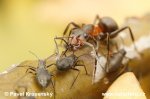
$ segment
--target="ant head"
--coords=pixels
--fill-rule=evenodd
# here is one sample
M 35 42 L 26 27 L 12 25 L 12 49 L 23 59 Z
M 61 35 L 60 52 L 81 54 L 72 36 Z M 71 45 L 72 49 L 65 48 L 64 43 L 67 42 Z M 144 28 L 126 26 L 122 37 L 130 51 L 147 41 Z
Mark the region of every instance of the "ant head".
M 44 60 L 39 60 L 38 65 L 38 66 L 42 66 L 41 65 L 45 67 L 46 63 L 46 61 Z
M 40 84 L 42 88 L 46 88 L 48 85 L 51 79 L 51 74 L 47 72 L 49 71 L 47 71 L 43 70 L 42 72 L 42 69 L 38 75 L 37 73 L 37 77 L 36 75 L 38 83 Z
M 126 55 L 126 53 L 125 49 L 121 49 L 119 52 L 124 56 Z
M 89 34 L 93 32 L 94 26 L 93 24 L 86 24 L 88 25 L 84 25 L 82 28 L 83 31 L 87 34 Z

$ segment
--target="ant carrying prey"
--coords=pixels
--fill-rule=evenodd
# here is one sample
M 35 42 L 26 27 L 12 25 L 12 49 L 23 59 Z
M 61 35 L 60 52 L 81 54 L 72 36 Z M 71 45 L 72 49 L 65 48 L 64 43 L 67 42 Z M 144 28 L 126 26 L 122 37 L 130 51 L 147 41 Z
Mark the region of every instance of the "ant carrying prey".
M 120 32 L 126 30 L 124 29 L 128 29 L 133 43 L 134 43 L 134 37 L 130 27 L 129 26 L 121 27 L 123 28 L 118 28 L 118 26 L 116 22 L 110 17 L 103 17 L 101 18 L 97 15 L 94 20 L 93 24 L 83 24 L 80 28 L 80 26 L 73 22 L 71 22 L 69 23 L 64 31 L 63 36 L 66 35 L 67 32 L 70 26 L 72 25 L 75 27 L 70 30 L 68 40 L 69 46 L 73 46 L 71 47 L 75 50 L 79 48 L 84 45 L 84 42 L 88 42 L 89 39 L 91 39 L 95 41 L 96 43 L 97 41 L 97 46 L 99 45 L 98 41 L 102 41 L 107 38 L 108 41 L 110 37 L 111 38 L 115 38 Z M 63 38 L 66 38 L 64 37 L 59 38 L 62 39 L 64 42 Z M 96 25 L 97 20 L 98 22 Z M 108 45 L 106 46 L 109 46 L 109 42 Z
M 82 47 L 84 45 L 89 44 L 90 46 L 90 43 L 88 43 L 89 40 L 93 40 L 96 44 L 96 48 L 94 47 L 93 49 L 97 51 L 98 51 L 99 47 L 99 42 L 102 41 L 107 40 L 107 51 L 108 49 L 107 58 L 107 62 L 109 65 L 110 46 L 109 48 L 110 44 L 109 43 L 110 39 L 115 38 L 118 34 L 127 29 L 129 30 L 130 36 L 135 48 L 136 51 L 137 49 L 134 43 L 135 41 L 131 28 L 128 26 L 124 26 L 126 27 L 119 28 L 118 25 L 115 20 L 110 17 L 103 17 L 101 18 L 97 15 L 94 20 L 93 24 L 84 24 L 81 26 L 77 25 L 76 23 L 72 22 L 69 23 L 64 31 L 63 36 L 66 35 L 67 32 L 70 26 L 72 25 L 75 27 L 71 29 L 69 33 L 69 37 L 60 37 L 56 38 L 59 39 L 63 40 L 66 43 L 67 47 L 71 48 L 73 50 L 77 50 L 77 49 Z M 68 38 L 68 42 L 64 40 L 66 39 L 63 38 Z M 91 44 L 91 48 L 92 46 L 93 48 L 93 44 Z M 66 50 L 68 50 L 67 48 Z M 96 53 L 98 52 L 94 52 Z M 94 54 L 96 55 L 98 54 Z

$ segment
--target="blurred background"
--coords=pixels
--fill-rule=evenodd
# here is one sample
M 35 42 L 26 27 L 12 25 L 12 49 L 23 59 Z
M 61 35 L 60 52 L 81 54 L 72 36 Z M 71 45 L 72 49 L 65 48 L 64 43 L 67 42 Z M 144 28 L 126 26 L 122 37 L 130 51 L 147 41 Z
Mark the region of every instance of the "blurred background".
M 45 58 L 52 54 L 54 51 L 55 46 L 54 45 L 53 37 L 57 36 L 61 36 L 67 24 L 71 21 L 73 21 L 79 24 L 84 23 L 92 23 L 94 19 L 96 14 L 98 14 L 101 16 L 110 16 L 115 19 L 118 23 L 120 25 L 121 25 L 126 17 L 130 17 L 135 16 L 140 17 L 144 15 L 146 13 L 150 11 L 150 0 L 0 0 L 0 71 L 2 71 L 6 68 L 13 64 L 16 64 L 21 62 L 25 60 L 29 60 L 34 59 L 36 58 L 28 52 L 29 50 L 34 52 L 35 53 L 41 58 Z

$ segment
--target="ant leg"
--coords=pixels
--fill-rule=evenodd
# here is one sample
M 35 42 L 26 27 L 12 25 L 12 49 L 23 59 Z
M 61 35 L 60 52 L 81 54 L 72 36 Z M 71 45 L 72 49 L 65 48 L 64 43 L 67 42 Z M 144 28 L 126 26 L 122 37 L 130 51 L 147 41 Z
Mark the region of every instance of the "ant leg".
M 69 46 L 68 42 L 63 38 L 73 38 L 71 37 L 55 37 L 54 39 L 56 47 L 57 53 L 60 52 L 58 50 L 58 46 L 56 40 L 57 39 L 64 41 L 67 46 Z M 68 47 L 65 51 L 65 54 L 68 50 Z M 63 55 L 64 55 L 64 54 L 63 53 Z M 61 54 L 61 56 L 62 56 L 62 55 Z
M 116 35 L 122 31 L 125 31 L 123 30 L 128 29 L 130 34 L 131 39 L 134 45 L 135 50 L 138 52 L 137 47 L 135 45 L 135 41 L 133 33 L 130 27 L 128 26 L 126 26 L 122 28 L 115 31 L 110 34 L 110 38 L 114 37 Z
M 86 45 L 87 45 L 92 48 L 93 51 L 96 58 L 97 60 L 98 58 L 97 54 L 93 45 L 87 42 L 82 42 Z
M 69 46 L 68 42 L 63 38 L 73 38 L 71 37 L 56 37 L 53 39 L 59 39 L 65 42 L 67 46 Z
M 95 81 L 95 77 L 97 66 L 97 60 L 95 58 L 95 65 L 94 70 L 93 74 L 94 72 L 93 78 Z
M 76 28 L 80 28 L 80 26 L 73 22 L 70 22 L 66 27 L 63 33 L 63 36 L 66 35 L 67 32 L 70 26 L 71 25 L 72 25 Z M 70 36 L 70 35 L 69 34 L 69 36 Z
M 100 64 L 99 58 L 96 51 L 95 50 L 94 46 L 91 44 L 87 42 L 84 42 L 84 44 L 90 46 L 93 50 L 95 57 L 95 58 L 98 62 Z M 95 67 L 96 69 L 96 64 Z M 101 67 L 103 68 L 102 65 Z
M 78 77 L 78 76 L 80 72 L 80 70 L 75 68 L 70 68 L 73 70 L 79 71 L 78 72 L 78 73 L 76 77 L 71 85 L 70 89 L 71 89 L 75 82 Z
M 96 42 L 96 51 L 98 51 L 100 46 L 99 47 L 100 41 L 98 39 Z
M 94 26 L 96 23 L 96 21 L 100 21 L 100 19 L 99 15 L 96 15 L 96 16 L 93 22 Z
M 76 63 L 75 67 L 76 66 L 83 66 L 85 70 L 87 76 L 88 74 L 85 64 L 84 66 L 84 63 L 81 59 L 81 62 L 83 62 L 83 64 L 78 64 Z M 80 61 L 76 61 L 78 62 Z
M 97 70 L 97 66 L 100 65 L 100 66 L 104 72 L 105 74 L 106 72 L 106 71 L 104 67 L 102 66 L 104 65 L 101 65 L 95 58 L 95 65 L 93 73 L 93 82 L 95 79 L 95 75 Z M 101 55 L 99 58 L 100 60 Z M 98 62 L 99 64 L 96 63 Z
M 69 37 L 71 33 L 71 31 L 75 28 L 80 28 L 80 26 L 73 22 L 70 22 L 66 27 L 63 33 L 63 36 L 66 35 L 67 32 L 71 24 L 72 25 L 75 27 L 71 29 L 69 33 Z M 62 41 L 61 39 L 61 43 L 62 45 Z
M 109 53 L 110 49 L 110 45 L 109 43 L 110 39 L 110 36 L 108 32 L 107 34 L 107 52 L 108 50 L 107 55 L 107 60 L 106 64 L 107 64 L 105 68 L 105 71 L 108 72 L 109 72 L 108 67 L 109 67 L 110 59 L 109 61 L 110 57 L 110 51 Z

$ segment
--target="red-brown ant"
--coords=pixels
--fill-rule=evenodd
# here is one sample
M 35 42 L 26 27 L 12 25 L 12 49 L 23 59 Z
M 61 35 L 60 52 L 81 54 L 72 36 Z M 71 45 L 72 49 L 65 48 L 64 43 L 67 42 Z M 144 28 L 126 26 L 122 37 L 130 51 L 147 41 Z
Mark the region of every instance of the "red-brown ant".
M 134 37 L 130 27 L 128 26 L 124 26 L 126 27 L 119 28 L 116 22 L 110 17 L 103 17 L 101 18 L 97 15 L 93 23 L 94 24 L 83 24 L 80 28 L 80 26 L 73 22 L 70 22 L 67 26 L 63 34 L 63 36 L 66 35 L 67 32 L 71 24 L 72 25 L 75 27 L 70 30 L 68 40 L 68 44 L 63 38 L 65 37 L 59 37 L 59 39 L 62 39 L 66 43 L 68 47 L 73 49 L 74 50 L 78 49 L 79 48 L 85 44 L 86 41 L 87 43 L 89 39 L 95 40 L 94 41 L 96 44 L 97 45 L 96 50 L 98 50 L 99 46 L 99 42 L 104 40 L 107 39 L 107 48 L 108 52 L 107 57 L 107 62 L 109 65 L 109 54 L 110 56 L 109 52 L 110 48 L 109 47 L 109 40 L 116 37 L 120 32 L 126 30 L 124 29 L 128 29 L 129 31 L 132 42 L 134 43 Z M 96 25 L 97 20 L 98 22 Z M 137 51 L 136 47 L 135 48 Z
M 125 26 L 125 27 L 119 29 L 117 23 L 110 17 L 103 17 L 101 18 L 97 15 L 93 23 L 94 24 L 83 24 L 82 27 L 81 27 L 75 23 L 74 22 L 70 22 L 67 26 L 63 34 L 64 35 L 66 35 L 67 32 L 71 24 L 72 25 L 75 27 L 71 29 L 69 33 L 69 44 L 73 46 L 73 49 L 76 49 L 82 46 L 83 44 L 84 46 L 84 41 L 88 41 L 89 38 L 90 40 L 90 38 L 96 41 L 97 43 L 97 41 L 101 41 L 107 38 L 114 38 L 122 31 L 126 29 L 128 29 L 133 43 L 134 43 L 134 37 L 130 27 L 129 26 Z M 98 21 L 98 22 L 96 25 L 96 21 Z

